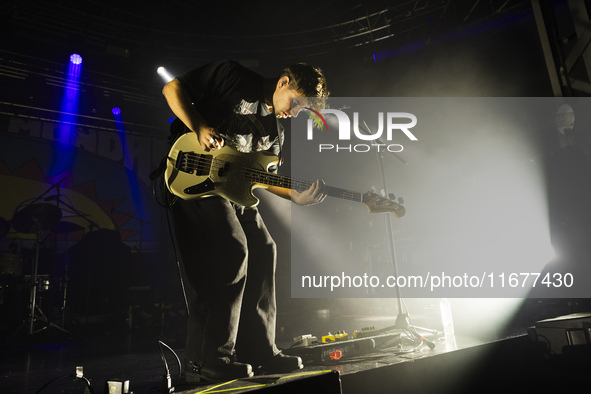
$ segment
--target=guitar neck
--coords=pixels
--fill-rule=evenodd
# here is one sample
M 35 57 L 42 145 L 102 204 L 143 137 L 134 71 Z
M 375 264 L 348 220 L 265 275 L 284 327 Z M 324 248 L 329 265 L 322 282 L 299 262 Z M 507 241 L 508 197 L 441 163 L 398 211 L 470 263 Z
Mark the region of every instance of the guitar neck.
M 309 188 L 314 182 L 295 179 L 285 176 L 277 175 L 264 172 L 258 172 L 257 170 L 256 174 L 250 173 L 254 176 L 248 180 L 270 186 L 275 186 L 292 189 L 301 192 Z M 329 186 L 325 186 L 325 191 L 328 196 L 358 202 L 363 202 L 363 196 L 361 193 L 344 189 Z

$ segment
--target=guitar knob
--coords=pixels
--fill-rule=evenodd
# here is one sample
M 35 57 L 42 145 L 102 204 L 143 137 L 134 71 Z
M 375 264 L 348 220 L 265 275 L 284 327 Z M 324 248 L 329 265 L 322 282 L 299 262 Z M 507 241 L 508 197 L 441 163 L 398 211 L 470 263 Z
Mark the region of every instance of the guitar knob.
M 396 198 L 396 197 L 393 193 L 389 193 L 389 197 L 391 200 L 395 200 Z
M 402 204 L 400 205 L 404 204 L 404 202 L 403 198 L 399 197 L 398 200 L 399 204 Z

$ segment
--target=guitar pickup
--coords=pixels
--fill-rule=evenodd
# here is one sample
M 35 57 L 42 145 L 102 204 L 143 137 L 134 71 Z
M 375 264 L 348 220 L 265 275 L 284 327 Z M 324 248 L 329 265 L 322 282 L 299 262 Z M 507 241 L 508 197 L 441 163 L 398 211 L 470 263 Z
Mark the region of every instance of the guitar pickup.
M 221 178 L 226 177 L 230 170 L 230 163 L 226 162 L 225 164 L 218 169 L 217 174 L 219 178 Z
M 194 152 L 187 152 L 179 151 L 176 162 L 175 166 L 178 170 L 189 174 L 193 174 L 201 176 L 209 175 L 209 170 L 211 163 L 211 159 L 208 160 L 207 155 L 201 155 Z

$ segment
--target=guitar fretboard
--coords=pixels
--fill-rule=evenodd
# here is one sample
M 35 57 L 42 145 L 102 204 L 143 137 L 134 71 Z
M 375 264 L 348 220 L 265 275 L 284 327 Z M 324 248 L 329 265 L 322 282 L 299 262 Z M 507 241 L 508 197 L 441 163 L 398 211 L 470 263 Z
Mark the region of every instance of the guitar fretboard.
M 240 170 L 244 175 L 246 180 L 250 182 L 271 186 L 275 186 L 292 189 L 301 192 L 312 186 L 313 182 L 304 180 L 295 179 L 285 176 L 278 175 L 259 170 L 248 168 L 241 168 Z M 363 195 L 358 192 L 348 190 L 330 186 L 325 186 L 325 191 L 328 196 L 359 202 L 363 202 Z M 227 165 L 225 161 L 214 159 L 213 163 L 209 160 L 206 162 L 201 162 L 198 167 L 202 167 L 204 164 L 207 168 L 210 165 L 215 168 L 221 168 Z
M 311 187 L 314 182 L 295 179 L 289 177 L 277 175 L 255 170 L 246 170 L 246 178 L 250 181 L 265 185 L 282 187 L 296 190 L 296 191 L 301 192 Z M 359 202 L 363 202 L 361 193 L 344 189 L 334 187 L 326 185 L 325 188 L 325 192 L 328 196 Z

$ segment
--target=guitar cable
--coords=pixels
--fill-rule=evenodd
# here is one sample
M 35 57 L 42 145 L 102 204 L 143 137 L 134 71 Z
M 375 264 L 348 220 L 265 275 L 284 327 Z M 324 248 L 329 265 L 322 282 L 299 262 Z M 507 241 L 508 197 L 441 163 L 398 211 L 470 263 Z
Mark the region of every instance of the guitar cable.
M 171 227 L 169 208 L 166 211 L 167 222 L 169 233 L 173 248 L 176 264 L 176 266 L 182 293 L 185 305 L 187 316 L 189 316 L 190 312 L 184 280 L 183 279 L 181 266 L 176 244 L 173 234 L 172 225 Z
M 167 209 L 171 207 L 176 201 L 177 197 L 173 197 L 171 201 L 168 201 L 170 196 L 166 189 L 164 185 L 164 172 L 162 171 L 158 173 L 156 169 L 150 176 L 152 180 L 152 193 L 154 198 L 158 205 L 162 207 Z M 157 183 L 159 186 L 160 198 L 158 197 L 157 188 Z
M 173 234 L 174 232 L 171 224 L 170 215 L 170 209 L 176 201 L 177 197 L 175 196 L 169 201 L 171 194 L 165 189 L 164 184 L 163 172 L 152 179 L 153 183 L 152 189 L 153 195 L 158 205 L 166 209 L 167 226 L 173 249 L 176 266 L 186 311 L 188 317 L 190 314 L 190 310 L 185 285 L 182 274 L 182 270 L 178 253 L 178 249 Z M 157 195 L 157 183 L 160 183 L 160 193 L 164 202 L 159 199 Z M 161 183 L 157 181 L 161 179 Z

